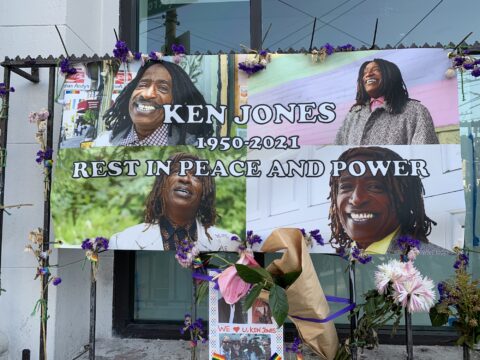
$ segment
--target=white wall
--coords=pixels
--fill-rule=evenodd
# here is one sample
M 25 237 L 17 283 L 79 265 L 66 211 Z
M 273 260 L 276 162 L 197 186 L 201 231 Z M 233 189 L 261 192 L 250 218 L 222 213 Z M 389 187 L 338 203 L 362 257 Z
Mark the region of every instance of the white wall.
M 0 296 L 0 330 L 9 338 L 9 359 L 20 359 L 22 349 L 31 349 L 31 359 L 38 358 L 39 338 L 39 318 L 29 316 L 40 293 L 40 282 L 34 280 L 36 262 L 32 254 L 23 252 L 30 231 L 43 225 L 43 180 L 42 169 L 34 160 L 39 147 L 35 140 L 36 125 L 28 123 L 28 113 L 47 107 L 48 69 L 40 69 L 40 84 L 33 84 L 12 73 L 11 84 L 17 91 L 10 96 L 5 194 L 5 205 L 28 203 L 34 205 L 11 210 L 11 216 L 4 214 L 4 225 L 2 251 L 1 286 L 8 291 Z M 54 0 L 0 1 L 0 61 L 6 56 L 13 57 L 64 55 L 64 51 L 54 25 L 58 26 L 70 54 L 87 55 L 111 53 L 115 43 L 113 28 L 118 30 L 119 0 L 94 0 L 76 1 Z M 68 359 L 79 353 L 88 340 L 89 296 L 89 265 L 82 269 L 84 254 L 81 250 L 54 250 L 50 260 L 51 264 L 59 264 L 61 268 L 52 270 L 64 279 L 58 289 L 51 286 L 49 292 L 48 359 Z M 113 253 L 101 257 L 101 270 L 98 283 L 98 296 L 97 333 L 99 337 L 111 337 Z M 57 103 L 55 110 L 54 150 L 57 143 L 61 108 Z M 3 82 L 3 68 L 0 68 L 0 82 Z

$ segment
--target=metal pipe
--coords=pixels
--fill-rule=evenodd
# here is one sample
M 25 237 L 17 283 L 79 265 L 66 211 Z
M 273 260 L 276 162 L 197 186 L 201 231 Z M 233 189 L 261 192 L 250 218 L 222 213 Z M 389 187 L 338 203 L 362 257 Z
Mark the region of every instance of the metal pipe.
M 48 294 L 49 272 L 42 277 L 41 317 L 40 336 L 40 351 L 39 356 L 40 360 L 47 360 L 47 355 L 46 349 L 47 343 L 47 335 L 48 303 Z M 52 65 L 49 69 L 48 98 L 48 108 L 49 116 L 47 120 L 46 141 L 46 149 L 52 149 L 53 145 L 53 130 L 54 110 L 55 88 L 55 79 L 56 67 Z M 42 249 L 45 253 L 49 251 L 50 241 L 50 205 L 51 171 L 45 174 L 44 207 L 43 236 L 43 244 Z M 49 257 L 43 259 L 41 266 L 45 268 L 49 268 Z
M 95 345 L 96 323 L 96 287 L 95 264 L 91 261 L 91 275 L 90 298 L 90 319 L 89 342 L 89 360 L 95 360 Z
M 407 360 L 413 360 L 413 341 L 412 320 L 412 316 L 408 309 L 405 309 L 405 320 L 406 338 L 407 358 Z
M 353 308 L 350 312 L 350 342 L 351 360 L 357 360 L 357 347 L 355 343 L 355 330 L 357 326 L 357 318 Z M 356 282 L 355 275 L 355 262 L 351 262 L 349 268 L 349 291 L 350 303 L 356 303 L 356 287 L 355 280 Z
M 7 140 L 8 110 L 9 112 L 9 92 L 7 91 L 2 102 L 2 106 L 0 109 L 0 150 L 3 154 L 2 153 L 3 160 L 0 165 L 0 204 L 4 204 L 4 195 L 5 173 L 5 160 Z M 2 250 L 3 228 L 3 220 L 4 212 L 2 211 L 0 215 L 0 290 L 1 288 L 1 266 Z M 4 71 L 4 83 L 6 88 L 10 88 L 10 75 L 11 70 L 10 67 L 6 67 Z M 0 291 L 0 297 L 1 295 L 1 289 Z
M 470 360 L 470 350 L 468 346 L 469 345 L 463 344 L 463 360 Z

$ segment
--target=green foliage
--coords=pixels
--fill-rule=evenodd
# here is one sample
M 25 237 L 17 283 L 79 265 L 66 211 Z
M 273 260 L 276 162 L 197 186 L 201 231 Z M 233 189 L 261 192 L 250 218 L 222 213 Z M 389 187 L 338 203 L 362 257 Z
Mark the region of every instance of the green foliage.
M 263 287 L 259 284 L 257 284 L 253 286 L 245 298 L 244 309 L 246 311 L 251 307 L 260 294 Z
M 441 326 L 445 325 L 448 321 L 449 317 L 448 313 L 442 313 L 436 308 L 438 307 L 432 307 L 430 310 L 429 314 L 432 325 L 433 326 Z
M 244 281 L 251 284 L 257 284 L 264 283 L 265 279 L 256 269 L 242 264 L 235 264 L 235 267 L 240 278 Z
M 278 275 L 274 276 L 274 282 L 278 285 L 285 289 L 289 286 L 295 282 L 300 275 L 302 271 L 295 271 L 297 272 L 292 272 L 280 275 Z
M 52 204 L 52 214 L 56 240 L 62 240 L 67 245 L 80 245 L 84 238 L 102 236 L 108 238 L 128 227 L 144 221 L 144 208 L 145 200 L 152 188 L 155 178 L 144 176 L 146 169 L 145 160 L 165 160 L 173 153 L 183 151 L 193 153 L 213 164 L 219 158 L 225 165 L 236 159 L 245 160 L 246 151 L 238 151 L 215 152 L 184 146 L 174 147 L 106 147 L 87 149 L 60 149 L 54 173 L 51 198 Z M 216 206 L 219 217 L 215 226 L 237 234 L 246 233 L 246 210 L 245 195 L 246 183 L 244 177 L 237 178 L 231 177 L 226 178 L 216 177 L 217 194 L 216 199 Z M 121 160 L 138 159 L 141 165 L 136 168 L 137 177 L 112 176 L 84 179 L 72 179 L 73 162 L 80 162 Z
M 457 345 L 466 345 L 471 348 L 480 341 L 480 281 L 472 278 L 463 265 L 455 271 L 455 277 L 447 281 L 443 282 L 444 294 L 437 304 L 430 310 L 430 318 L 433 326 L 441 326 L 447 323 L 450 316 L 455 318 L 453 324 L 459 336 L 457 340 Z
M 288 310 L 289 308 L 286 294 L 284 289 L 277 285 L 273 285 L 270 290 L 269 301 L 270 306 L 272 311 L 272 314 L 275 320 L 280 328 L 284 323 L 288 314 Z
M 202 281 L 202 282 L 198 284 L 197 288 L 196 297 L 196 301 L 197 305 L 207 298 L 208 294 L 209 286 L 209 282 L 207 281 Z
M 94 111 L 90 109 L 86 110 L 83 116 L 83 124 L 90 125 L 94 126 L 98 118 L 98 111 Z
M 386 324 L 389 320 L 394 320 L 392 335 L 395 334 L 397 328 L 398 328 L 403 311 L 402 306 L 394 302 L 392 296 L 380 294 L 377 290 L 370 290 L 365 295 L 365 303 L 356 306 L 353 313 L 359 318 L 356 329 L 354 331 L 354 342 L 350 344 L 350 339 L 343 343 L 336 354 L 335 360 L 346 360 L 351 358 L 350 351 L 350 347 L 355 346 L 355 347 L 372 349 L 378 346 L 378 330 Z
M 285 289 L 292 284 L 297 279 L 301 272 L 293 272 L 282 275 L 278 275 L 272 276 L 266 269 L 259 267 L 251 267 L 240 264 L 235 264 L 237 272 L 241 279 L 246 282 L 254 285 L 246 297 L 245 302 L 245 309 L 250 308 L 255 300 L 260 294 L 262 289 L 270 291 L 269 298 L 269 302 L 272 314 L 279 327 L 283 325 L 287 317 L 289 308 Z

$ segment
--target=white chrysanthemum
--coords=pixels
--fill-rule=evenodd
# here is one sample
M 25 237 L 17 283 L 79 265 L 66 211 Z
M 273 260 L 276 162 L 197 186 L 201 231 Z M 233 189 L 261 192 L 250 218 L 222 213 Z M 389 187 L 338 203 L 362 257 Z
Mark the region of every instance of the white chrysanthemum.
M 377 269 L 379 269 L 375 273 L 375 281 L 376 287 L 379 293 L 382 294 L 386 293 L 388 288 L 389 283 L 394 281 L 398 279 L 398 278 L 402 276 L 402 263 L 397 260 L 393 260 L 388 263 L 379 265 Z
M 408 279 L 413 277 L 420 276 L 419 271 L 414 267 L 412 262 L 410 261 L 404 263 L 397 260 L 393 260 L 388 263 L 378 266 L 377 270 L 375 274 L 375 279 L 376 287 L 380 294 L 384 294 L 388 292 L 388 287 L 390 283 L 394 283 Z

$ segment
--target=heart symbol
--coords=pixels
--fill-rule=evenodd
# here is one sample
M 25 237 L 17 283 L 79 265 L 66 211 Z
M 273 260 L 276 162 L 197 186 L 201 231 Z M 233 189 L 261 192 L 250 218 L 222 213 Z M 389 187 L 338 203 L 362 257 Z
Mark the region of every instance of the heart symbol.
M 240 327 L 239 326 L 235 326 L 234 328 L 233 326 L 233 330 L 237 333 L 240 329 Z

